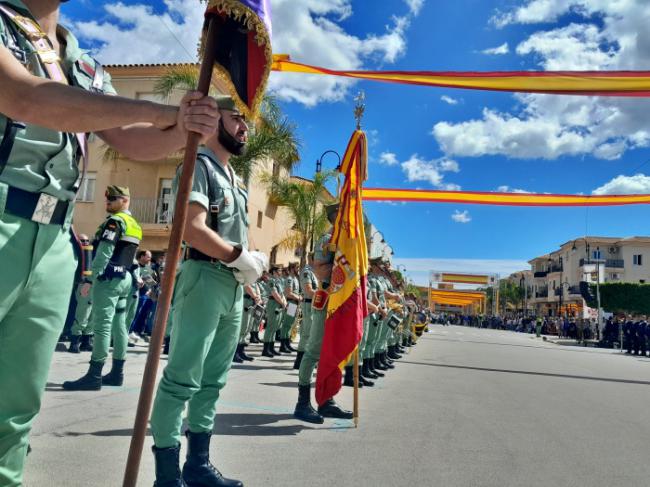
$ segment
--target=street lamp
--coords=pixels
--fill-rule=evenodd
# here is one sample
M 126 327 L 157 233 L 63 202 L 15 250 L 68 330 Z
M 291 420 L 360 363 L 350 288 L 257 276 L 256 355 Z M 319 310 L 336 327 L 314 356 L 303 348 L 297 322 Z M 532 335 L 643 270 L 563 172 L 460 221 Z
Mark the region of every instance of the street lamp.
M 336 167 L 337 172 L 340 168 L 341 164 L 341 156 L 336 151 L 332 150 L 326 150 L 320 157 L 316 162 L 316 174 L 322 173 L 323 160 L 326 155 L 331 154 L 336 155 L 338 159 L 338 163 Z M 311 234 L 310 253 L 314 251 L 315 230 L 314 225 L 316 213 L 317 201 L 314 202 L 312 213 L 312 219 L 311 226 L 312 224 Z

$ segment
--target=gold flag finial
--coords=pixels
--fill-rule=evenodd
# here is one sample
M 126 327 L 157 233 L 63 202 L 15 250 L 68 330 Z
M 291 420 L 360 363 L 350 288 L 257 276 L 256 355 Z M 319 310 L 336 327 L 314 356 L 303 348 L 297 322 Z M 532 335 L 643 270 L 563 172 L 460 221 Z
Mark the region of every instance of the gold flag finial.
M 357 123 L 357 130 L 361 130 L 361 122 L 363 118 L 365 111 L 365 92 L 362 90 L 358 92 L 358 93 L 354 99 L 355 101 L 354 115 Z

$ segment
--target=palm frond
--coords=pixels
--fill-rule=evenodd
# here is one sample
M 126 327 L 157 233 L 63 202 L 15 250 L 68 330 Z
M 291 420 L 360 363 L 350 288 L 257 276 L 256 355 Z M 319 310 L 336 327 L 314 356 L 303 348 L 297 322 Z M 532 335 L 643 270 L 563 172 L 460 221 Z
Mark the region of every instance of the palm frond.
M 187 91 L 195 89 L 198 83 L 199 71 L 197 67 L 189 65 L 183 65 L 179 66 L 174 66 L 169 68 L 162 77 L 157 80 L 154 87 L 154 92 L 161 96 L 167 97 L 171 95 L 174 90 L 180 90 Z

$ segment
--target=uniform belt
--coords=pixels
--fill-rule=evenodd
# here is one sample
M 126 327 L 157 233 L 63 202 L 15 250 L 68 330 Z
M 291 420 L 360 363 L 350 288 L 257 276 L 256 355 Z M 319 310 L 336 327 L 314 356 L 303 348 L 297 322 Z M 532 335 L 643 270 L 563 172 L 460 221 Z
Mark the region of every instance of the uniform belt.
M 60 200 L 53 196 L 43 193 L 35 193 L 9 186 L 7 194 L 7 198 L 5 206 L 5 212 L 15 216 L 31 220 L 38 223 L 46 224 L 63 225 L 65 222 L 69 207 L 72 202 Z
M 304 302 L 307 303 L 311 303 L 312 301 L 312 299 L 305 299 Z
M 186 253 L 186 259 L 192 260 L 203 261 L 215 264 L 222 269 L 228 271 L 233 272 L 233 269 L 226 266 L 222 264 L 220 260 L 207 255 L 194 248 L 188 247 Z

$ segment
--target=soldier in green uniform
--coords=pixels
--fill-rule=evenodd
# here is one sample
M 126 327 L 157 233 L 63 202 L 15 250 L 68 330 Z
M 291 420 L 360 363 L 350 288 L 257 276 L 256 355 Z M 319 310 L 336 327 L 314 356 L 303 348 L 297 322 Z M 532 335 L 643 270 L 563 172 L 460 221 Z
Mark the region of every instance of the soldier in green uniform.
M 81 292 L 84 284 L 88 282 L 85 275 L 82 279 L 77 285 L 75 295 L 75 300 L 76 304 L 74 321 L 71 330 L 71 336 L 70 345 L 68 351 L 71 353 L 79 353 L 82 351 L 92 351 L 92 330 L 89 324 L 89 320 L 92 308 L 91 295 L 82 296 Z M 88 246 L 90 243 L 88 236 L 84 234 L 78 235 L 79 241 L 82 246 Z
M 263 342 L 259 339 L 259 334 L 262 322 L 266 314 L 266 307 L 269 300 L 270 288 L 268 282 L 270 276 L 268 271 L 264 271 L 263 275 L 257 282 L 258 289 L 261 302 L 260 305 L 263 309 L 262 316 L 258 322 L 249 324 L 251 328 L 250 333 L 250 343 L 258 344 Z
M 245 353 L 246 339 L 247 334 L 250 332 L 253 319 L 255 306 L 259 306 L 261 303 L 261 298 L 259 288 L 257 282 L 244 286 L 244 291 L 243 308 L 241 328 L 240 332 L 238 345 L 232 361 L 238 363 L 242 363 L 245 361 L 252 361 L 255 359 Z
M 363 319 L 363 333 L 362 338 L 358 346 L 359 364 L 359 387 L 365 386 L 370 387 L 374 386 L 374 382 L 371 381 L 367 371 L 364 373 L 363 363 L 365 350 L 368 340 L 369 329 L 371 318 L 378 309 L 376 305 L 372 301 L 372 292 L 369 285 L 366 290 L 367 306 L 369 315 Z M 353 374 L 354 370 L 354 355 L 353 353 L 345 367 L 344 385 L 350 387 L 354 387 L 354 378 Z
M 278 266 L 271 268 L 271 275 L 267 283 L 269 290 L 269 299 L 266 308 L 266 323 L 264 331 L 262 356 L 271 358 L 282 353 L 275 350 L 275 335 L 281 324 L 283 315 L 283 311 L 286 306 L 286 302 L 283 291 L 282 279 L 280 275 L 281 270 Z
M 318 287 L 318 281 L 311 267 L 313 260 L 313 254 L 308 255 L 308 264 L 300 271 L 300 285 L 303 298 L 302 307 L 302 318 L 300 326 L 300 336 L 297 351 L 297 355 L 293 367 L 294 370 L 299 370 L 306 346 L 308 342 L 311 325 L 311 305 L 314 294 Z
M 382 321 L 387 315 L 387 311 L 384 292 L 379 279 L 381 258 L 377 258 L 370 261 L 370 269 L 368 281 L 369 293 L 369 303 L 373 304 L 376 311 L 369 316 L 368 335 L 364 350 L 364 377 L 371 379 L 375 379 L 384 376 L 382 370 L 386 370 L 383 365 L 379 364 L 375 356 L 377 348 Z
M 242 486 L 241 482 L 224 478 L 209 460 L 209 445 L 212 434 L 217 401 L 226 380 L 239 339 L 243 302 L 243 285 L 250 285 L 260 277 L 266 265 L 265 255 L 248 251 L 247 191 L 244 184 L 229 164 L 231 156 L 242 154 L 248 135 L 248 125 L 230 97 L 222 96 L 217 100 L 222 116 L 218 135 L 210 139 L 200 148 L 190 198 L 184 236 L 188 248 L 186 258 L 180 267 L 175 287 L 170 348 L 167 364 L 157 390 L 150 423 L 155 445 L 153 449 L 156 463 L 156 486 Z M 181 473 L 179 466 L 179 455 L 183 414 L 187 404 L 188 443 L 187 458 Z
M 294 417 L 307 422 L 318 424 L 323 423 L 324 417 L 344 419 L 352 419 L 353 413 L 340 408 L 332 397 L 320 406 L 316 412 L 311 404 L 311 382 L 314 370 L 319 360 L 324 332 L 327 309 L 327 302 L 322 302 L 317 308 L 312 301 L 312 319 L 308 343 L 300 365 L 298 386 L 299 392 L 298 400 L 294 412 Z M 331 234 L 327 233 L 317 240 L 314 248 L 313 271 L 325 291 L 329 287 L 334 259 L 334 252 L 328 248 L 331 238 Z M 329 221 L 333 224 L 338 211 L 338 203 L 326 207 Z
M 93 316 L 92 323 L 95 340 L 88 372 L 78 380 L 63 382 L 64 390 L 100 390 L 102 385 L 110 385 L 121 386 L 123 382 L 123 370 L 126 357 L 128 338 L 128 329 L 125 321 L 129 299 L 132 292 L 132 275 L 130 271 L 142 236 L 141 227 L 129 212 L 130 194 L 128 187 L 109 186 L 106 192 L 106 209 L 109 215 L 98 229 L 93 244 L 95 251 L 92 267 L 92 275 L 82 289 L 81 294 L 86 296 L 92 287 Z M 108 375 L 102 378 L 101 373 L 109 351 L 111 336 L 113 340 L 113 357 L 112 368 Z
M 1 0 L 0 5 L 0 184 L 0 266 L 3 271 L 0 287 L 0 390 L 12 392 L 0 394 L 0 486 L 20 486 L 31 425 L 39 410 L 53 352 L 65 321 L 77 266 L 71 230 L 72 212 L 83 168 L 77 164 L 85 153 L 85 134 L 92 132 L 126 157 L 135 160 L 157 160 L 177 151 L 185 145 L 188 130 L 197 131 L 204 139 L 215 133 L 218 123 L 215 101 L 196 92 L 185 96 L 180 107 L 115 97 L 109 76 L 97 61 L 79 48 L 77 39 L 59 24 L 59 3 L 55 0 Z
M 302 299 L 300 292 L 300 284 L 296 274 L 297 264 L 291 263 L 288 267 L 286 273 L 286 277 L 284 281 L 284 295 L 287 302 L 287 308 L 283 316 L 281 325 L 280 344 L 281 342 L 280 352 L 287 353 L 292 353 L 298 351 L 291 346 L 291 333 L 296 320 L 298 316 L 298 308 Z

